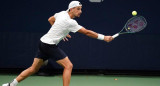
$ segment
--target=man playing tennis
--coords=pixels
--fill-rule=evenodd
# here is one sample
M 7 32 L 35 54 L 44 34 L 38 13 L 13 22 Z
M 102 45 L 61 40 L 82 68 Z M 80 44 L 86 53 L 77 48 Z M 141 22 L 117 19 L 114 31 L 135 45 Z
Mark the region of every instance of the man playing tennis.
M 71 73 L 72 71 L 73 65 L 66 54 L 57 46 L 58 44 L 62 39 L 67 40 L 66 37 L 66 36 L 70 38 L 69 32 L 78 32 L 86 35 L 87 36 L 101 40 L 104 40 L 105 42 L 109 42 L 113 40 L 112 36 L 105 36 L 101 34 L 99 34 L 90 30 L 88 30 L 78 24 L 73 18 L 80 17 L 80 16 L 82 12 L 82 4 L 78 1 L 72 1 L 69 5 L 67 11 L 62 11 L 58 13 L 57 13 L 53 16 L 51 16 L 48 20 L 49 22 L 52 26 L 48 32 L 48 33 L 41 37 L 37 54 L 35 58 L 34 59 L 33 64 L 29 68 L 25 70 L 19 75 L 10 83 L 3 84 L 2 86 L 15 86 L 20 82 L 29 76 L 37 72 L 42 65 L 43 65 L 44 61 L 50 58 L 51 59 L 52 59 L 62 66 L 64 68 L 63 75 L 63 86 L 69 86 L 70 81 L 71 77 Z

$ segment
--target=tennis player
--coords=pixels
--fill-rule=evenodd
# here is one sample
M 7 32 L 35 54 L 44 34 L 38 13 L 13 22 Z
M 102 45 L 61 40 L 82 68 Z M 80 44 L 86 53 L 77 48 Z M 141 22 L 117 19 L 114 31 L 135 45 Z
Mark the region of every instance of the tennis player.
M 49 22 L 52 26 L 48 32 L 43 36 L 41 37 L 39 45 L 38 51 L 32 65 L 27 69 L 22 72 L 10 83 L 3 84 L 2 86 L 15 86 L 23 80 L 29 76 L 37 72 L 39 69 L 48 58 L 52 59 L 62 66 L 64 68 L 63 75 L 63 86 L 69 86 L 70 82 L 73 65 L 64 51 L 58 47 L 58 44 L 62 39 L 67 40 L 68 40 L 66 37 L 72 38 L 71 37 L 70 35 L 67 35 L 71 32 L 76 33 L 74 32 L 78 32 L 95 39 L 104 40 L 105 42 L 109 42 L 113 40 L 112 36 L 106 36 L 102 34 L 99 34 L 93 31 L 86 29 L 77 23 L 77 21 L 73 19 L 77 17 L 81 17 L 80 16 L 82 12 L 82 4 L 78 1 L 71 1 L 69 5 L 67 10 L 66 11 L 62 11 L 58 13 L 55 13 L 55 15 L 50 17 L 48 20 Z

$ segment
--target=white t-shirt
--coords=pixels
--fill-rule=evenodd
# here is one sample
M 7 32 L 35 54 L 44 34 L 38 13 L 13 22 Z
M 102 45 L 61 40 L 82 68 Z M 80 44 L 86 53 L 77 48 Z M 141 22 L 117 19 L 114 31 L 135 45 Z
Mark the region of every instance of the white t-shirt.
M 55 14 L 54 17 L 55 17 L 55 21 L 54 23 L 48 32 L 43 36 L 42 36 L 40 40 L 44 43 L 51 44 L 56 44 L 56 45 L 65 37 L 70 33 L 68 32 L 72 32 L 74 33 L 78 31 L 78 30 L 82 28 L 82 26 L 77 23 L 76 20 L 70 18 L 70 17 L 67 11 L 62 11 L 60 12 Z

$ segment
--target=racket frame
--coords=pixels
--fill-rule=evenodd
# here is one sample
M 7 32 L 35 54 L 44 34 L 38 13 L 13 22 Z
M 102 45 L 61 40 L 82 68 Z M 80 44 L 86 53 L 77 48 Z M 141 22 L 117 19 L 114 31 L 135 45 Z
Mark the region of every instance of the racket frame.
M 126 29 L 129 29 L 126 27 L 129 21 L 130 22 L 133 18 L 137 17 L 140 17 L 144 19 L 145 23 L 145 26 L 143 27 L 144 28 L 138 31 L 137 32 L 141 31 L 142 30 L 147 26 L 147 22 L 145 18 L 143 16 L 137 15 L 139 16 L 135 16 L 129 19 L 124 26 L 121 31 L 120 31 L 112 36 L 114 38 L 118 37 L 120 34 L 135 33 L 137 33 L 135 32 L 130 32 Z M 123 32 L 124 30 L 125 28 L 125 32 Z

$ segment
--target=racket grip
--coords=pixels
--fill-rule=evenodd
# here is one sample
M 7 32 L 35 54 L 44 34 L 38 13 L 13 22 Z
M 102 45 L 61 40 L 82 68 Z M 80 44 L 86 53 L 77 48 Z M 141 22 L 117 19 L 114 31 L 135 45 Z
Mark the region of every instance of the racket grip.
M 111 37 L 115 38 L 119 36 L 119 33 L 116 34 Z

